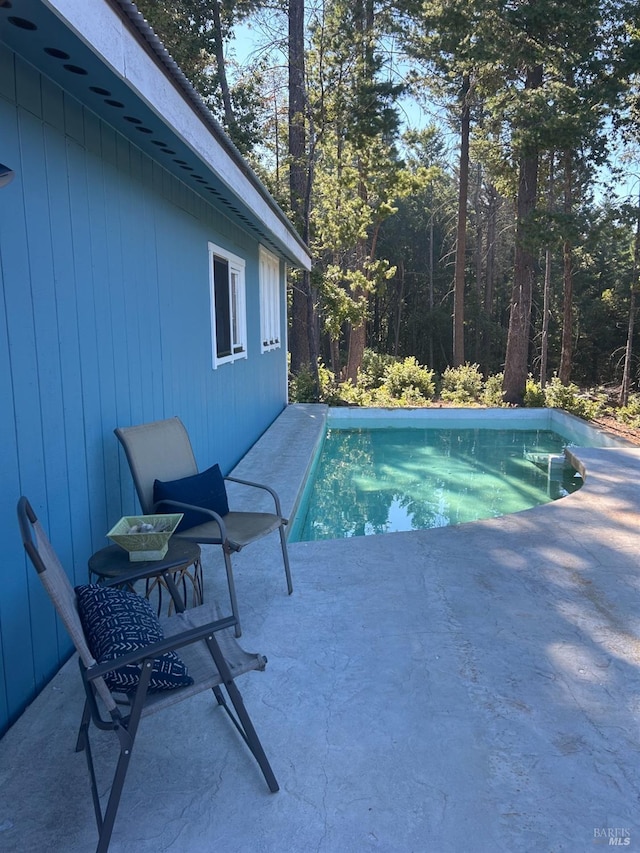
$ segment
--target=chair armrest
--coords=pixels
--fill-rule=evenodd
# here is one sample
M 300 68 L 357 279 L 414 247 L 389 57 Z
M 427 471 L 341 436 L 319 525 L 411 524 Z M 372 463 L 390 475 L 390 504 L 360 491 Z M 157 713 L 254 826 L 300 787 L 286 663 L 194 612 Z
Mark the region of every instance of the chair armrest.
M 227 536 L 226 527 L 222 517 L 214 511 L 204 507 L 184 503 L 167 499 L 156 502 L 153 507 L 154 511 L 158 511 L 160 507 L 171 507 L 173 510 L 182 511 L 186 510 L 197 511 L 203 514 L 210 516 L 212 520 L 216 521 L 220 529 L 221 537 L 221 542 L 227 542 Z
M 287 524 L 287 519 L 283 519 L 279 497 L 274 489 L 266 485 L 230 476 L 226 476 L 223 480 L 267 491 L 273 498 L 276 510 L 276 514 L 282 518 L 284 523 Z
M 97 664 L 85 670 L 87 679 L 91 680 L 102 677 L 109 673 L 129 664 L 141 662 L 145 660 L 154 660 L 166 652 L 175 651 L 182 647 L 204 639 L 214 633 L 235 626 L 236 622 L 233 617 L 225 617 L 225 618 L 191 629 L 152 644 L 140 648 L 109 661 Z

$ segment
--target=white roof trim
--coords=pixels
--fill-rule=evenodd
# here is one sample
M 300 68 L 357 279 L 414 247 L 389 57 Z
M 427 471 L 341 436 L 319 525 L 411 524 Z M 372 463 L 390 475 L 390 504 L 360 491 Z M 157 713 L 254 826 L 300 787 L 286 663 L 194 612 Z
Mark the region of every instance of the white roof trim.
M 292 226 L 287 227 L 286 217 L 278 215 L 248 175 L 241 170 L 167 74 L 141 46 L 112 6 L 105 0 L 45 0 L 46 5 L 73 30 L 110 69 L 117 74 L 138 97 L 179 137 L 183 140 L 211 171 L 222 180 L 234 195 L 248 206 L 268 231 L 287 248 L 291 257 L 296 259 L 302 268 L 311 269 L 311 259 Z

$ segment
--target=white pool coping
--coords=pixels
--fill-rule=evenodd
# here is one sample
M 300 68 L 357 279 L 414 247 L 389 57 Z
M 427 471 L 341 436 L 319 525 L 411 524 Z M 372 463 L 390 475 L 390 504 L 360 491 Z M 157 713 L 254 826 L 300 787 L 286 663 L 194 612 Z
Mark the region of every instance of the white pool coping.
M 327 425 L 339 428 L 358 428 L 419 427 L 446 429 L 454 428 L 503 429 L 534 429 L 555 431 L 576 445 L 599 447 L 610 447 L 633 446 L 630 442 L 612 435 L 604 430 L 566 412 L 553 408 L 460 408 L 434 407 L 410 409 L 402 409 L 335 407 L 328 410 Z
M 634 445 L 562 410 L 550 408 L 453 408 L 449 407 L 405 409 L 342 407 L 323 407 L 318 408 L 316 418 L 323 428 L 314 435 L 313 448 L 302 481 L 297 481 L 297 492 L 290 515 L 291 522 L 287 531 L 290 541 L 299 542 L 298 535 L 301 523 L 297 517 L 309 478 L 313 476 L 321 455 L 322 442 L 328 429 L 393 429 L 414 428 L 418 429 L 546 430 L 553 431 L 567 439 L 568 445 L 565 455 L 572 466 L 582 474 L 583 470 L 572 451 L 574 447 L 633 447 Z

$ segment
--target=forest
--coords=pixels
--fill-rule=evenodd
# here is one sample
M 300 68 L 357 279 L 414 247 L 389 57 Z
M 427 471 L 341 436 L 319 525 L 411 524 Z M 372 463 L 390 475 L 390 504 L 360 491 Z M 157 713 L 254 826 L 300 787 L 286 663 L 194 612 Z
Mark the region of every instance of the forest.
M 372 370 L 400 362 L 426 376 L 494 376 L 493 399 L 521 405 L 530 385 L 612 389 L 622 407 L 639 388 L 640 361 L 634 341 L 640 258 L 640 5 L 630 0 L 492 0 L 288 0 L 139 0 L 137 5 L 201 96 L 308 243 L 314 261 L 311 273 L 289 272 L 290 373 L 311 400 L 327 394 L 327 384 L 355 389 Z

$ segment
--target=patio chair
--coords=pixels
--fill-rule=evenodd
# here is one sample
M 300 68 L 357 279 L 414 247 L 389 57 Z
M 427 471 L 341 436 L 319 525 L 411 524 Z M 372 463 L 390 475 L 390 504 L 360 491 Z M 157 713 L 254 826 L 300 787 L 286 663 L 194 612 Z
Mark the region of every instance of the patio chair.
M 162 512 L 182 512 L 186 515 L 175 534 L 200 544 L 213 544 L 222 546 L 233 617 L 235 621 L 236 637 L 241 636 L 241 629 L 231 559 L 231 554 L 279 529 L 288 593 L 293 590 L 284 526 L 288 520 L 283 517 L 278 496 L 269 486 L 233 477 L 222 477 L 217 464 L 203 473 L 199 472 L 187 431 L 180 419 L 173 418 L 130 427 L 115 429 L 115 434 L 123 447 L 128 461 L 143 514 Z M 224 481 L 266 491 L 272 496 L 275 513 L 238 511 L 229 511 Z
M 136 736 L 141 719 L 210 688 L 256 759 L 271 792 L 278 792 L 278 785 L 234 680 L 238 676 L 252 670 L 263 670 L 266 664 L 264 656 L 244 652 L 233 637 L 231 617 L 219 619 L 214 606 L 201 605 L 187 610 L 169 572 L 164 577 L 179 612 L 158 622 L 146 598 L 108 585 L 87 584 L 74 590 L 29 502 L 22 496 L 18 503 L 18 516 L 24 547 L 76 648 L 86 697 L 75 750 L 85 752 L 99 837 L 96 853 L 105 853 L 108 849 Z M 101 805 L 93 762 L 89 732 L 91 721 L 99 729 L 113 732 L 119 744 L 119 755 L 105 810 Z M 225 689 L 234 710 L 227 703 L 221 684 Z M 129 580 L 135 580 L 135 562 Z

